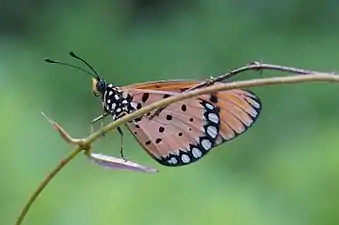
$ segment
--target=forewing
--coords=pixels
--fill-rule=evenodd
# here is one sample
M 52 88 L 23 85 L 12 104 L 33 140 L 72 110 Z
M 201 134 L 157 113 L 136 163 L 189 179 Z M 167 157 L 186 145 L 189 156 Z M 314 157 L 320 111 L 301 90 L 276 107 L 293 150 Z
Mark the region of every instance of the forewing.
M 126 90 L 126 91 L 138 89 L 145 90 L 152 90 L 157 91 L 157 90 L 161 91 L 178 92 L 182 92 L 204 81 L 176 80 L 170 80 L 172 81 L 165 80 L 161 80 L 163 81 L 158 81 L 139 83 L 135 84 L 121 87 L 122 90 Z

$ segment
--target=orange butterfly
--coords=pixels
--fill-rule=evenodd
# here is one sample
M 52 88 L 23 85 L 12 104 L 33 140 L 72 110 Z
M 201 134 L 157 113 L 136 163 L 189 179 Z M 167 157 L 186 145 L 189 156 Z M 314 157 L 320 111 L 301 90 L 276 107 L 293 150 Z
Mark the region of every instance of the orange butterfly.
M 147 153 L 153 157 L 159 163 L 166 166 L 183 166 L 198 161 L 215 147 L 225 142 L 233 139 L 246 131 L 256 120 L 260 113 L 261 107 L 261 103 L 259 99 L 256 95 L 249 91 L 238 89 L 233 89 L 200 96 L 173 103 L 162 109 L 160 114 L 150 119 L 150 113 L 127 123 L 127 127 Z M 46 59 L 47 62 L 67 65 L 82 70 L 94 77 L 93 88 L 95 94 L 101 98 L 105 114 L 100 119 L 109 114 L 115 120 L 138 109 L 167 97 L 189 90 L 202 82 L 200 81 L 160 81 L 141 83 L 121 87 L 117 87 L 101 78 L 98 74 L 86 61 L 72 53 L 70 53 L 72 57 L 77 58 L 89 66 L 93 73 L 87 71 L 81 68 L 69 64 Z M 120 127 L 118 130 L 122 134 Z M 218 85 L 218 82 L 212 85 Z

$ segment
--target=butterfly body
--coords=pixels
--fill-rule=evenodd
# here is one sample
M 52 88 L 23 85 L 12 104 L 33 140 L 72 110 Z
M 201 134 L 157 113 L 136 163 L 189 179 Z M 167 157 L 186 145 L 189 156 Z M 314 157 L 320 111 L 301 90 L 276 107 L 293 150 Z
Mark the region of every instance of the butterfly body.
M 105 112 L 109 113 L 112 117 L 114 121 L 115 120 L 121 117 L 126 114 L 128 114 L 134 111 L 135 109 L 136 108 L 132 107 L 131 101 L 132 97 L 126 92 L 123 91 L 118 88 L 113 86 L 112 84 L 108 84 L 105 88 L 101 93 L 101 97 L 103 105 Z
M 236 137 L 246 131 L 254 122 L 258 116 L 261 108 L 260 100 L 250 91 L 238 90 L 233 90 L 223 91 L 178 102 L 169 105 L 157 116 L 151 119 L 149 117 L 153 112 L 135 119 L 126 124 L 127 127 L 145 150 L 150 155 L 161 164 L 167 166 L 183 166 L 197 161 L 207 154 L 212 148 Z M 106 112 L 112 115 L 113 120 L 120 118 L 123 114 L 128 114 L 147 105 L 167 97 L 175 95 L 195 86 L 201 82 L 197 81 L 163 81 L 149 82 L 120 87 L 115 87 L 111 84 L 103 84 L 94 79 L 94 91 L 101 95 L 102 104 Z

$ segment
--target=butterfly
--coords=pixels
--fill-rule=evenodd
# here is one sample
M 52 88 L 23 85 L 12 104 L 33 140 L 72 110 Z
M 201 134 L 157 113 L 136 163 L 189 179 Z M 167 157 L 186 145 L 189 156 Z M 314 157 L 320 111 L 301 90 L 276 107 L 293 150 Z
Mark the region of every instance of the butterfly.
M 174 167 L 188 165 L 201 159 L 215 147 L 233 139 L 244 133 L 257 119 L 260 113 L 262 107 L 260 99 L 251 91 L 239 89 L 232 89 L 204 95 L 173 103 L 162 109 L 159 114 L 151 118 L 153 111 L 147 114 L 128 122 L 126 126 L 146 152 L 159 163 L 165 166 Z M 179 80 L 157 81 L 141 83 L 118 87 L 102 79 L 94 69 L 83 59 L 71 52 L 71 56 L 84 62 L 93 72 L 93 74 L 81 68 L 65 63 L 46 59 L 47 62 L 67 65 L 79 69 L 88 73 L 93 77 L 93 93 L 101 100 L 104 112 L 100 119 L 108 115 L 114 120 L 133 112 L 159 100 L 187 91 L 203 82 L 201 81 L 189 81 Z M 212 85 L 220 85 L 219 81 Z M 118 129 L 122 136 L 122 131 L 119 127 Z

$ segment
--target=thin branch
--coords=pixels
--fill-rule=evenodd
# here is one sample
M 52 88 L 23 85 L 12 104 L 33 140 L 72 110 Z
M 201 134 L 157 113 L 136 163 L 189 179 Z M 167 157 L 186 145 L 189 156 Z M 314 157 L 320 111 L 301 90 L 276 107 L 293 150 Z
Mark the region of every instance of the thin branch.
M 60 162 L 58 165 L 38 187 L 31 196 L 21 212 L 15 225 L 20 225 L 22 222 L 29 209 L 38 196 L 42 191 L 58 172 L 78 154 L 84 149 L 88 155 L 92 143 L 102 137 L 102 133 L 111 131 L 119 126 L 156 109 L 166 106 L 175 102 L 205 94 L 213 93 L 219 91 L 242 88 L 246 88 L 260 86 L 303 83 L 310 82 L 339 82 L 339 76 L 328 73 L 322 73 L 289 67 L 279 66 L 268 64 L 263 64 L 256 63 L 236 69 L 227 74 L 218 77 L 213 79 L 214 82 L 220 81 L 245 71 L 252 70 L 272 70 L 300 74 L 296 76 L 277 77 L 256 79 L 226 83 L 219 83 L 211 86 L 197 89 L 166 98 L 152 104 L 148 105 L 109 124 L 102 129 L 83 139 L 74 139 L 61 127 L 47 117 L 51 124 L 55 127 L 66 142 L 79 145 L 76 149 L 72 151 L 70 155 Z M 201 85 L 206 86 L 206 83 Z
M 201 88 L 202 87 L 207 86 L 216 82 L 220 82 L 235 76 L 241 73 L 251 70 L 256 70 L 260 71 L 267 70 L 271 70 L 290 73 L 302 75 L 318 73 L 320 73 L 320 72 L 291 67 L 271 64 L 262 64 L 258 62 L 253 62 L 248 65 L 232 70 L 228 73 L 219 76 L 211 79 L 211 80 L 206 81 L 195 86 L 193 89 Z

